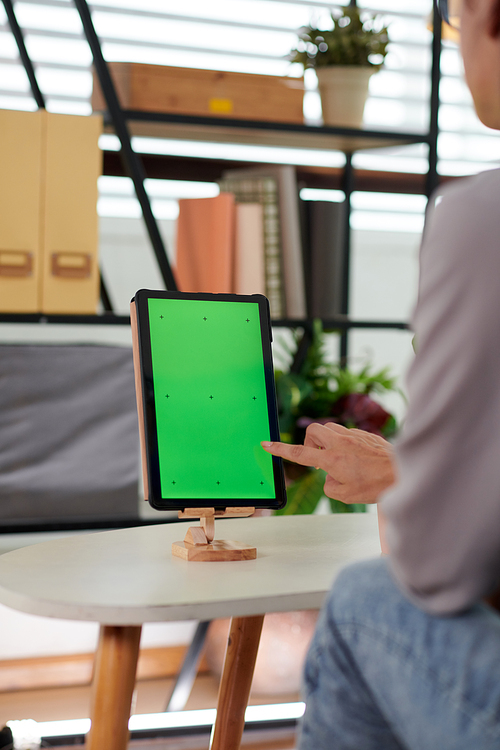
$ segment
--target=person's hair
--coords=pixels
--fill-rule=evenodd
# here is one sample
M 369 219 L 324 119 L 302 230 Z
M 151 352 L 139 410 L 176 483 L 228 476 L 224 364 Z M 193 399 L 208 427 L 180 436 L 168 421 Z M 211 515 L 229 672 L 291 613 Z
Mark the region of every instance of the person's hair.
M 490 32 L 492 36 L 496 38 L 500 35 L 500 0 L 496 0 L 496 1 L 493 7 L 491 21 L 491 27 Z
M 489 31 L 492 37 L 497 38 L 500 34 L 500 0 L 496 0 L 492 8 Z M 465 0 L 465 2 L 469 7 L 474 5 L 474 0 Z

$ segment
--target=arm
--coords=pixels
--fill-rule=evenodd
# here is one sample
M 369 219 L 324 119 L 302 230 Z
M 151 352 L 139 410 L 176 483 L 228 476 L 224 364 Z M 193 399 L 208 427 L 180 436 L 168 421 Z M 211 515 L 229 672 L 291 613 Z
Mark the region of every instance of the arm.
M 497 204 L 500 176 L 495 170 L 448 190 L 428 224 L 422 248 L 419 299 L 414 320 L 418 349 L 408 380 L 410 410 L 395 452 L 399 482 L 382 501 L 382 509 L 387 517 L 387 536 L 393 573 L 409 597 L 425 610 L 443 615 L 464 609 L 489 593 L 498 582 L 500 571 L 500 343 L 500 217 Z

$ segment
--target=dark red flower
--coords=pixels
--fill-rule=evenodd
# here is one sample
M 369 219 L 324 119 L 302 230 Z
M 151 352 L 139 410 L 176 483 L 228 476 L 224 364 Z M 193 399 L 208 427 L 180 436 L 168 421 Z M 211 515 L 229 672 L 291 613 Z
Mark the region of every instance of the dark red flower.
M 314 418 L 303 416 L 298 418 L 296 423 L 298 428 L 303 429 L 307 428 L 311 424 L 316 423 L 324 425 L 333 421 L 338 421 L 331 418 L 333 417 L 322 417 Z
M 343 397 L 333 404 L 332 411 L 332 416 L 336 418 L 333 420 L 347 426 L 352 426 L 378 435 L 382 435 L 382 430 L 391 416 L 382 406 L 376 402 L 367 394 L 353 393 Z

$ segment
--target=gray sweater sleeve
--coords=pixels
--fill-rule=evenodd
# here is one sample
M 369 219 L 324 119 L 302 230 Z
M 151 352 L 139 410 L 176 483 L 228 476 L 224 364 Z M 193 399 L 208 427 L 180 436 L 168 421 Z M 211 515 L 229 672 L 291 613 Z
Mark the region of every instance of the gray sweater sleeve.
M 445 614 L 460 611 L 489 593 L 500 581 L 500 170 L 495 170 L 444 189 L 440 203 L 430 209 L 421 251 L 419 296 L 414 316 L 417 352 L 408 376 L 409 408 L 406 422 L 395 451 L 398 482 L 383 498 L 381 506 L 387 517 L 387 536 L 393 573 L 403 590 L 417 605 L 431 613 Z

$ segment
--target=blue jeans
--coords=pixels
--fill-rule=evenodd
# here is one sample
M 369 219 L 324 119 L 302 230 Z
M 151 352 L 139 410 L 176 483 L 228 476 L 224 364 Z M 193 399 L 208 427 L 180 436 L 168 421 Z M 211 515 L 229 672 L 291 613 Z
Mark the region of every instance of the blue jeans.
M 459 615 L 447 617 L 431 616 L 414 606 L 402 595 L 389 574 L 386 560 L 379 559 L 349 566 L 339 575 L 322 610 L 306 663 L 305 678 L 306 711 L 300 733 L 299 750 L 500 750 L 500 615 L 487 606 L 480 604 Z

